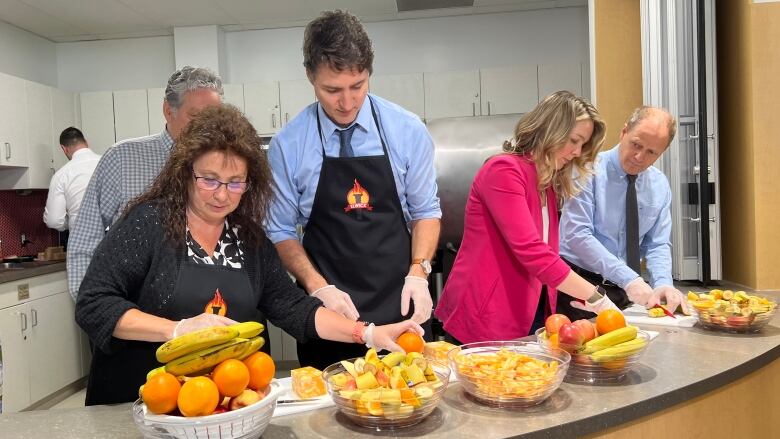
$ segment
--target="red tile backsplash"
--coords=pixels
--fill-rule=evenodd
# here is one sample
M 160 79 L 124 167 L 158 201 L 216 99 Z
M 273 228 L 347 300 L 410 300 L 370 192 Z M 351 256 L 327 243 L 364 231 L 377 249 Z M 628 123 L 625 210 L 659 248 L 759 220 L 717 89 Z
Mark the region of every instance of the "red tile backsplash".
M 58 245 L 58 232 L 47 227 L 43 221 L 43 213 L 48 192 L 47 190 L 18 191 L 8 190 L 1 190 L 0 195 L 0 240 L 2 240 L 2 256 L 7 257 L 13 255 L 36 255 L 48 247 Z M 25 233 L 27 237 L 32 242 L 22 249 L 20 235 L 21 233 Z

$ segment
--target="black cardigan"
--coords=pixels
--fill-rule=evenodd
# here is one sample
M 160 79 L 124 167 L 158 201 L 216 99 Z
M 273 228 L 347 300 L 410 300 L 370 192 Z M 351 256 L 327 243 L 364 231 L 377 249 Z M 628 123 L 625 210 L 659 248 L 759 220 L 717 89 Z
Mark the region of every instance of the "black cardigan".
M 150 314 L 162 315 L 171 303 L 181 261 L 177 256 L 180 246 L 175 246 L 165 237 L 158 209 L 150 202 L 134 207 L 128 215 L 113 225 L 95 251 L 79 290 L 76 307 L 76 321 L 89 336 L 97 349 L 109 355 L 127 342 L 111 336 L 119 319 L 129 309 L 135 308 Z M 323 304 L 320 300 L 310 296 L 295 286 L 282 265 L 275 248 L 265 237 L 256 252 L 244 247 L 244 265 L 254 290 L 257 306 L 267 319 L 300 341 L 318 337 L 314 321 L 315 311 Z

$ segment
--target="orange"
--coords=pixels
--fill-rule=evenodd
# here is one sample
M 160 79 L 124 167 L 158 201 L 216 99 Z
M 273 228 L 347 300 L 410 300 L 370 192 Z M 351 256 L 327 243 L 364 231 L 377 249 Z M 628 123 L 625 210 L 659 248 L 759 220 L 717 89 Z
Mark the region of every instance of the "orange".
M 596 319 L 596 327 L 599 335 L 607 334 L 608 332 L 625 327 L 626 323 L 625 319 L 622 313 L 614 309 L 609 309 L 599 313 Z
M 169 373 L 163 372 L 152 375 L 144 385 L 141 396 L 143 401 L 151 412 L 158 414 L 163 414 L 168 413 L 176 409 L 177 405 L 177 399 L 182 386 L 176 377 Z
M 181 413 L 187 417 L 200 416 L 204 416 L 212 414 L 221 400 L 217 385 L 210 379 L 204 376 L 200 376 L 187 380 L 182 387 L 178 396 L 178 406 Z
M 416 333 L 412 332 L 405 332 L 399 336 L 396 342 L 406 353 L 412 352 L 416 352 L 423 353 L 425 341 Z
M 270 383 L 274 376 L 275 372 L 275 365 L 273 359 L 266 353 L 259 351 L 242 360 L 248 369 L 250 377 L 248 384 L 249 389 L 260 390 L 265 388 Z
M 559 346 L 558 334 L 556 333 L 549 337 L 549 340 L 550 346 L 554 348 L 558 348 Z
M 246 388 L 250 379 L 250 375 L 248 367 L 241 361 L 236 359 L 229 359 L 222 362 L 212 371 L 211 378 L 217 386 L 220 394 L 229 397 L 235 397 L 242 393 Z

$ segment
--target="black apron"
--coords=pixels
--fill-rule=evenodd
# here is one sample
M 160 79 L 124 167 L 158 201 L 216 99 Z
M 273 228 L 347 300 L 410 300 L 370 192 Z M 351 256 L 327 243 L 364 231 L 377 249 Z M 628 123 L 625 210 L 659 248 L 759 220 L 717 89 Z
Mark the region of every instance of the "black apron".
M 632 305 L 627 296 L 625 291 L 599 274 L 584 269 L 564 259 L 573 271 L 594 285 L 599 285 L 603 287 L 611 301 L 622 310 Z M 583 319 L 591 319 L 597 315 L 591 312 L 578 309 L 571 306 L 570 302 L 579 300 L 559 290 L 557 298 L 557 313 L 566 315 L 572 321 Z
M 205 312 L 222 315 L 240 322 L 257 319 L 257 302 L 246 269 L 202 264 L 197 264 L 186 256 L 186 247 L 183 256 L 180 255 L 180 267 L 172 302 L 160 316 L 172 320 L 179 320 L 196 316 Z M 98 349 L 94 349 L 86 397 L 86 405 L 106 404 L 131 402 L 137 399 L 139 387 L 146 382 L 146 374 L 151 370 L 160 366 L 155 357 L 156 349 L 163 343 L 135 341 L 124 341 L 124 345 L 112 354 L 107 354 Z
M 356 157 L 327 157 L 318 111 L 317 120 L 321 143 L 323 162 L 310 216 L 305 229 L 302 245 L 313 264 L 329 283 L 349 294 L 358 311 L 360 320 L 379 325 L 398 322 L 404 319 L 401 313 L 401 291 L 411 263 L 411 237 L 408 231 L 396 187 L 386 145 L 382 133 L 378 131 L 383 151 L 383 155 Z M 322 369 L 337 361 L 364 355 L 367 348 L 362 344 L 336 342 L 325 340 L 311 340 L 305 343 L 298 343 L 298 358 L 301 366 L 311 366 Z M 372 117 L 379 131 L 380 126 L 371 100 Z

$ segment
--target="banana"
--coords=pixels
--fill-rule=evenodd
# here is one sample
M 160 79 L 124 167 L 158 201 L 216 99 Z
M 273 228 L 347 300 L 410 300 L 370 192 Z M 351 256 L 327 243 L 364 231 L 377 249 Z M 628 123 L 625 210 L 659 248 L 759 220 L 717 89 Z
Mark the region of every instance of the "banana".
M 225 343 L 207 348 L 178 358 L 172 361 L 168 362 L 165 366 L 166 371 L 174 375 L 179 376 L 187 375 L 216 365 L 227 359 L 238 358 L 246 352 L 251 346 L 250 340 L 236 337 Z
M 635 339 L 625 342 L 597 351 L 590 355 L 591 359 L 596 362 L 602 362 L 616 360 L 624 358 L 634 354 L 642 350 L 648 342 L 644 338 L 638 337 Z
M 250 339 L 250 345 L 247 349 L 238 359 L 242 360 L 246 358 L 255 352 L 259 350 L 263 346 L 265 342 L 264 338 L 260 336 L 257 336 Z
M 159 363 L 167 363 L 171 361 L 197 351 L 224 343 L 239 336 L 239 330 L 230 326 L 221 326 L 202 329 L 185 334 L 168 341 L 159 347 L 156 352 L 156 357 Z
M 232 325 L 230 327 L 237 329 L 239 332 L 238 337 L 243 338 L 250 339 L 259 335 L 264 329 L 264 325 L 260 323 L 252 321 L 247 321 L 249 322 L 245 322 Z
M 611 347 L 616 345 L 636 338 L 638 328 L 634 326 L 627 326 L 622 328 L 614 330 L 603 335 L 597 337 L 585 343 L 584 348 L 580 353 L 587 354 L 591 354 L 600 350 Z

